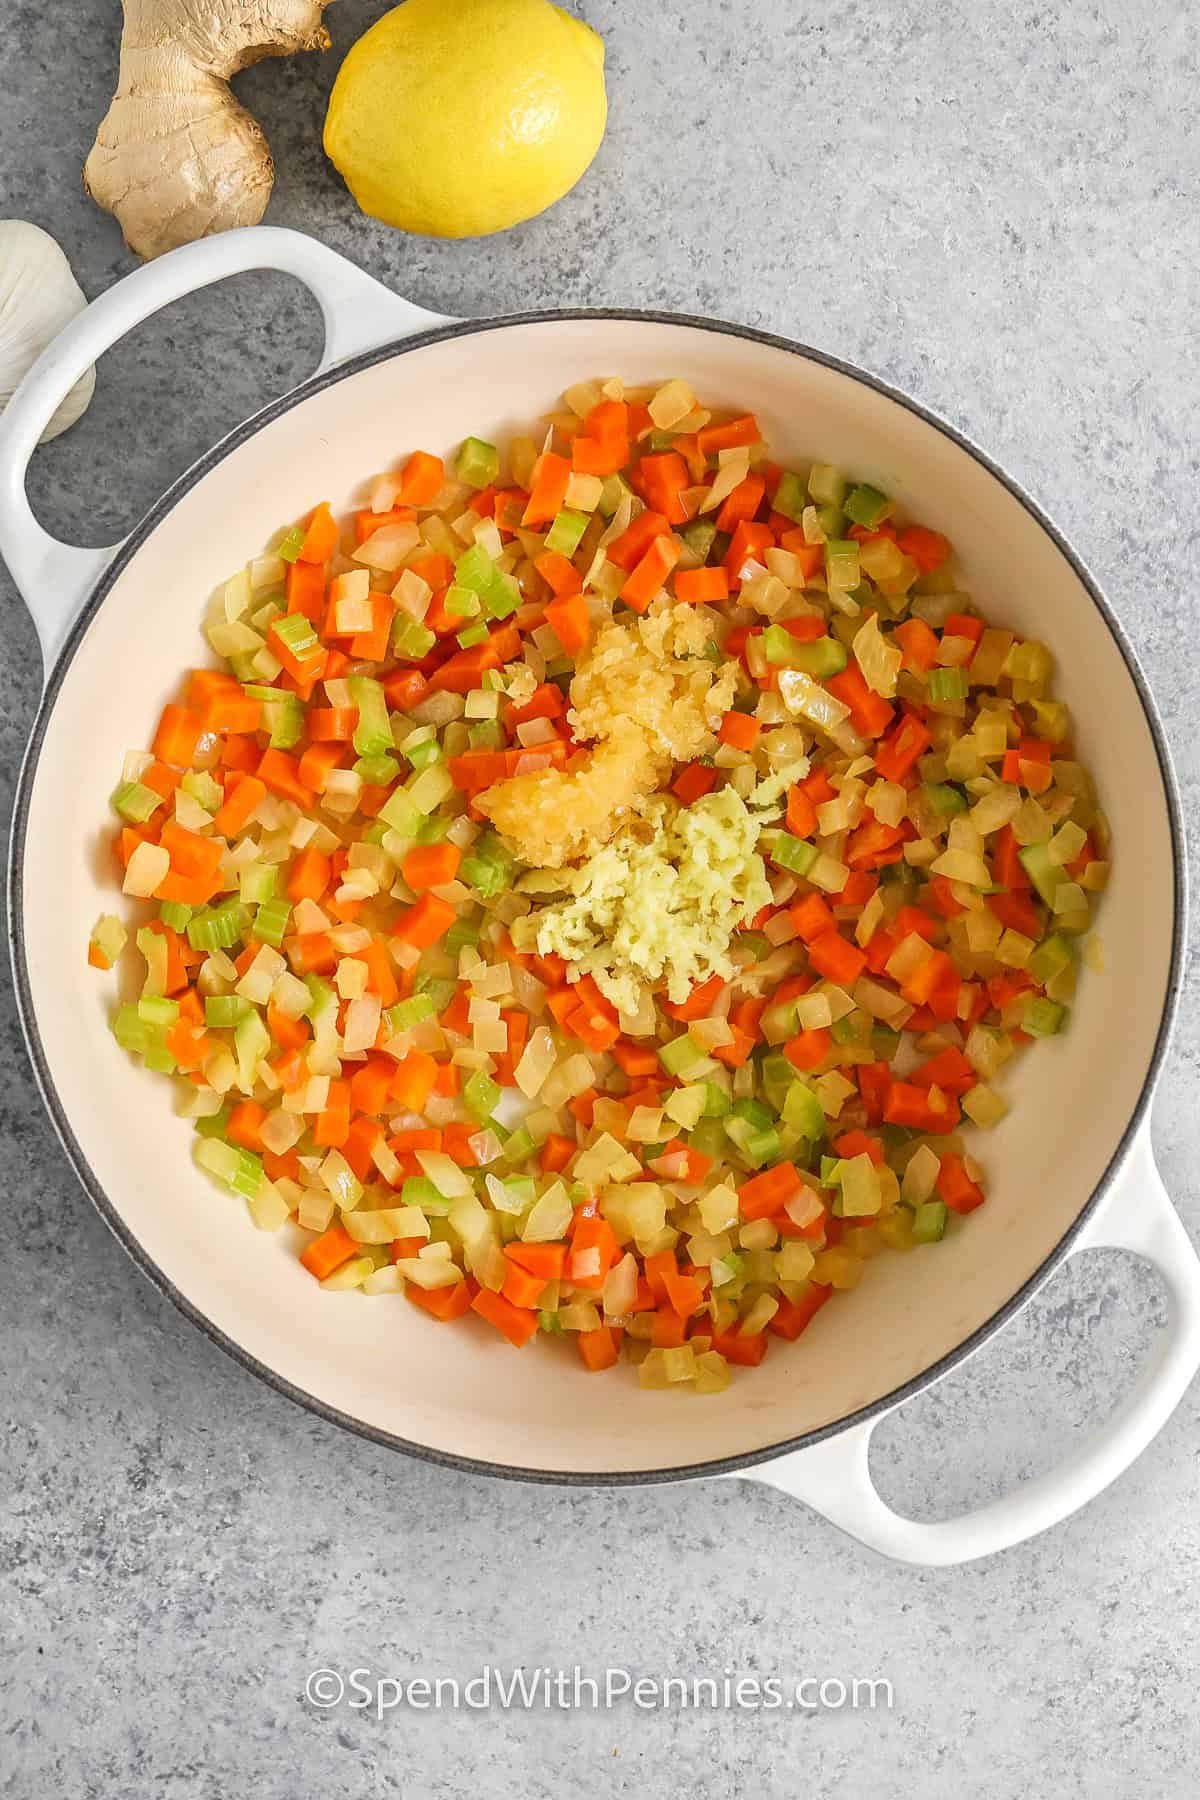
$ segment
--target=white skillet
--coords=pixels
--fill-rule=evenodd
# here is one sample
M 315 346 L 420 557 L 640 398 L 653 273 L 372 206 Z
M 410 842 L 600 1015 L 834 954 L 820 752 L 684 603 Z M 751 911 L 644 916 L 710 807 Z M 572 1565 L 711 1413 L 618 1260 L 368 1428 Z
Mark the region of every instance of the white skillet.
M 215 1341 L 279 1390 L 365 1436 L 459 1468 L 544 1481 L 617 1485 L 739 1473 L 792 1492 L 878 1551 L 922 1564 L 954 1564 L 1011 1545 L 1061 1520 L 1118 1476 L 1158 1432 L 1200 1364 L 1200 1265 L 1157 1176 L 1147 1116 L 1176 1000 L 1184 925 L 1183 830 L 1163 734 L 1134 655 L 1091 577 L 1034 502 L 950 426 L 872 377 L 810 349 L 739 327 L 659 314 L 562 312 L 475 323 L 445 321 L 402 300 L 322 245 L 296 233 L 254 227 L 197 243 L 141 268 L 92 305 L 39 360 L 0 423 L 0 549 L 36 620 L 48 677 L 16 796 L 10 879 L 13 956 L 22 1019 L 44 1097 L 69 1158 L 104 1218 L 142 1269 Z M 107 1030 L 111 986 L 84 963 L 93 920 L 114 904 L 108 800 L 126 749 L 143 745 L 184 670 L 200 659 L 202 606 L 212 587 L 262 548 L 273 528 L 324 497 L 343 507 L 365 477 L 417 445 L 442 450 L 469 433 L 500 433 L 542 410 L 575 379 L 614 372 L 632 382 L 684 375 L 709 402 L 756 411 L 782 460 L 818 454 L 883 487 L 920 519 L 953 535 L 970 590 L 989 614 L 1049 643 L 1115 834 L 1115 868 L 1100 918 L 1107 969 L 1083 980 L 1070 1031 L 1020 1061 L 1008 1118 L 978 1145 L 991 1179 L 989 1203 L 937 1249 L 877 1259 L 858 1293 L 827 1308 L 797 1346 L 776 1345 L 762 1368 L 706 1400 L 638 1390 L 632 1372 L 591 1378 L 568 1353 L 510 1350 L 481 1324 L 443 1329 L 401 1301 L 321 1293 L 281 1237 L 257 1235 L 243 1210 L 192 1167 L 190 1126 L 172 1115 L 167 1087 L 118 1052 Z M 65 547 L 38 526 L 25 499 L 25 470 L 43 425 L 78 376 L 141 319 L 196 288 L 251 268 L 278 269 L 303 279 L 323 307 L 327 347 L 317 375 L 230 435 L 176 482 L 124 543 L 99 551 Z M 960 1363 L 1006 1322 L 1069 1253 L 1103 1244 L 1127 1249 L 1155 1263 L 1170 1292 L 1170 1319 L 1147 1372 L 1111 1420 L 1052 1471 L 990 1506 L 943 1524 L 908 1521 L 881 1502 L 867 1472 L 869 1436 L 880 1417 Z

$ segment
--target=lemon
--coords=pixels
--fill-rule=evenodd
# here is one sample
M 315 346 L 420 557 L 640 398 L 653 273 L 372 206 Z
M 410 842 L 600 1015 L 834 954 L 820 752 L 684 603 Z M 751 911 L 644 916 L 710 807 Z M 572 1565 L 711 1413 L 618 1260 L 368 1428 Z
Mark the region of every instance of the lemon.
M 363 211 L 399 229 L 424 235 L 457 238 L 495 233 L 545 210 L 573 187 L 591 162 L 603 137 L 606 119 L 603 41 L 591 28 L 547 0 L 406 0 L 371 27 L 351 48 L 334 83 L 325 124 L 324 147 Z

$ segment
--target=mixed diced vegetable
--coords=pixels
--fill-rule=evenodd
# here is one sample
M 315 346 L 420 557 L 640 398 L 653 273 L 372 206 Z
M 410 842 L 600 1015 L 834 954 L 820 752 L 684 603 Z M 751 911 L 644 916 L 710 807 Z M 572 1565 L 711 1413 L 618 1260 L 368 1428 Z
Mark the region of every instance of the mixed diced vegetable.
M 642 1385 L 717 1392 L 779 1339 L 796 1340 L 834 1293 L 857 1286 L 874 1255 L 933 1244 L 986 1197 L 965 1132 L 1003 1119 L 1002 1068 L 1021 1048 L 1064 1029 L 1108 863 L 1108 835 L 1044 646 L 986 621 L 959 583 L 947 538 L 898 514 L 887 494 L 826 464 L 780 468 L 752 416 L 708 412 L 683 380 L 645 391 L 583 381 L 530 438 L 466 440 L 451 463 L 421 451 L 372 481 L 359 509 L 339 520 L 323 503 L 212 597 L 206 633 L 221 666 L 191 671 L 144 752 L 130 753 L 113 797 L 128 922 L 106 914 L 92 932 L 89 962 L 108 970 L 134 946 L 141 994 L 115 1010 L 116 1041 L 154 1071 L 176 1077 L 201 1167 L 246 1203 L 256 1226 L 288 1235 L 306 1272 L 328 1289 L 405 1297 L 440 1322 L 475 1316 L 518 1347 L 536 1336 L 568 1338 L 589 1371 L 635 1361 Z

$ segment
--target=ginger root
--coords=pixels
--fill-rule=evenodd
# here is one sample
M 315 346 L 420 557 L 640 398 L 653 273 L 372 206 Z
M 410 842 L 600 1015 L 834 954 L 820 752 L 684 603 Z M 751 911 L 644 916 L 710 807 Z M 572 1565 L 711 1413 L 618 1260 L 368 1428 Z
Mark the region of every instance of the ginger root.
M 227 84 L 231 77 L 262 58 L 330 47 L 320 16 L 330 0 L 124 0 L 124 19 L 117 90 L 83 169 L 83 184 L 93 199 L 117 218 L 129 248 L 146 260 L 202 236 L 260 221 L 273 186 L 274 165 L 262 129 L 233 96 Z

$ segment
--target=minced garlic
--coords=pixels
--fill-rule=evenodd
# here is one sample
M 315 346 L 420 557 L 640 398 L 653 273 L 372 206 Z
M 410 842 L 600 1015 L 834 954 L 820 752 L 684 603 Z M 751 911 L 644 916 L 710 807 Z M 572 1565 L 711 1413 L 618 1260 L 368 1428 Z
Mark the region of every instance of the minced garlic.
M 734 972 L 728 953 L 731 935 L 771 901 L 771 893 L 756 845 L 765 818 L 750 813 L 734 789 L 727 786 L 683 808 L 666 795 L 642 800 L 634 822 L 570 873 L 570 895 L 512 921 L 512 936 L 518 948 L 558 954 L 594 978 L 599 988 L 622 1014 L 636 1014 L 646 984 L 665 984 L 669 1000 L 681 1003 L 695 985 L 715 974 L 727 978 Z

